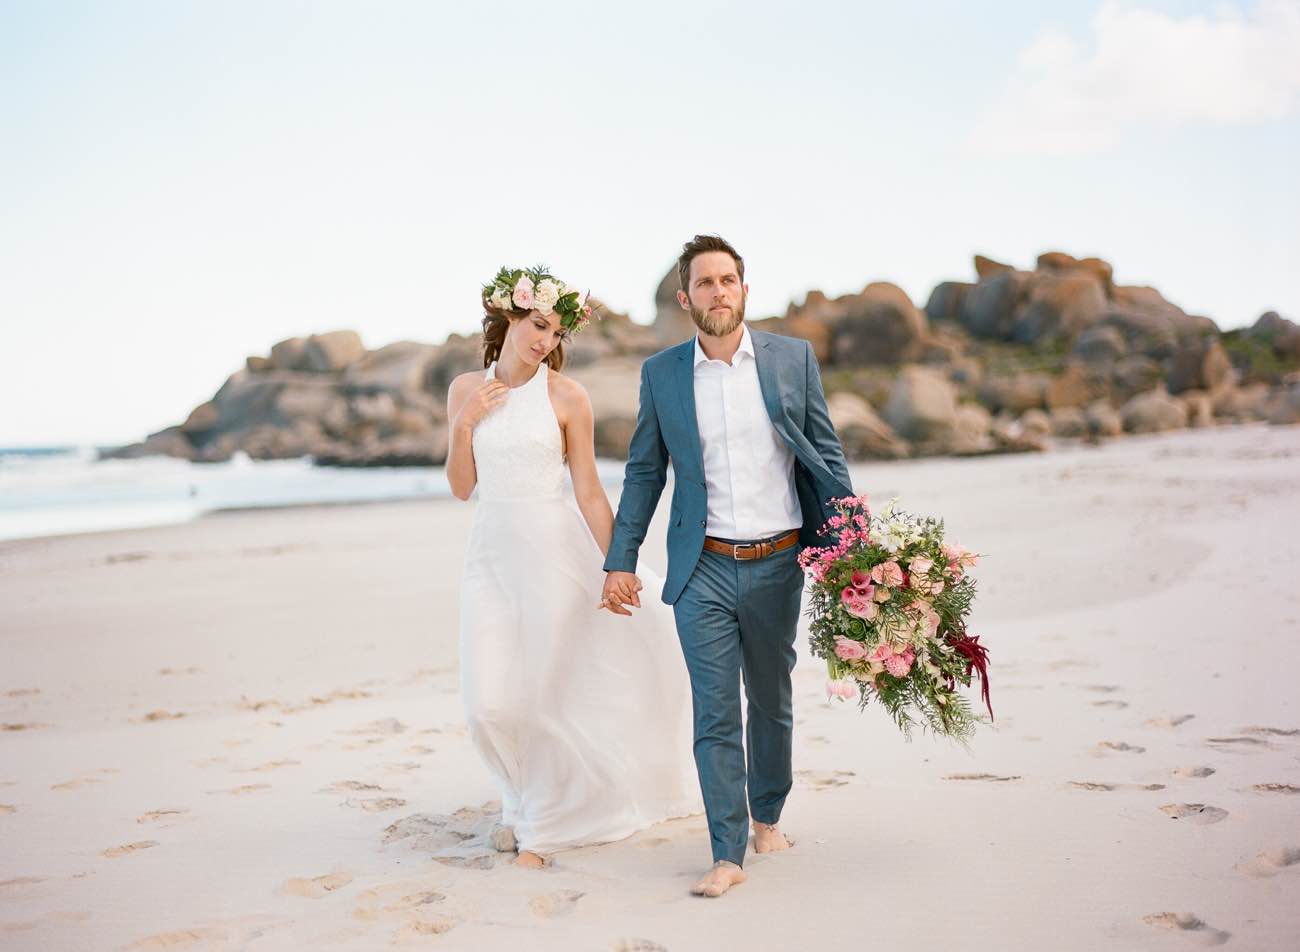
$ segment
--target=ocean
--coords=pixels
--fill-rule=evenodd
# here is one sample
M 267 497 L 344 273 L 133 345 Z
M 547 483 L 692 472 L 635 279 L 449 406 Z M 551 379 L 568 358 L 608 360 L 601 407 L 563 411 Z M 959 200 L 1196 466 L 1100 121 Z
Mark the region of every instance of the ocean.
M 0 447 L 0 540 L 6 540 L 183 523 L 216 510 L 402 499 L 451 497 L 450 490 L 442 467 L 356 468 L 314 467 L 308 459 L 255 461 L 239 453 L 227 463 L 196 464 L 166 456 L 131 460 L 98 460 L 96 448 L 88 446 Z M 617 461 L 599 461 L 602 483 L 616 489 L 621 483 L 623 465 Z

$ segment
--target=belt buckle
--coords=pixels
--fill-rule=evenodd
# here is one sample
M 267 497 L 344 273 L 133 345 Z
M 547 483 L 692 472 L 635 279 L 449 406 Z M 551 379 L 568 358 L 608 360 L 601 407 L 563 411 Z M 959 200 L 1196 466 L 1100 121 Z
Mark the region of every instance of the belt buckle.
M 733 545 L 732 550 L 733 560 L 738 561 L 748 561 L 756 558 L 756 553 L 751 552 L 751 554 L 742 556 L 740 553 L 742 549 L 749 550 L 755 550 L 758 546 L 750 544 L 748 545 Z

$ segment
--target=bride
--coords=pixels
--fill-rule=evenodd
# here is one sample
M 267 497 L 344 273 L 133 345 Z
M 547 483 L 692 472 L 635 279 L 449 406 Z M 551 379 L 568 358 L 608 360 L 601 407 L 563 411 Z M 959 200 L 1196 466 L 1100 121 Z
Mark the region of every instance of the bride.
M 461 374 L 449 386 L 447 409 L 451 430 L 446 472 L 453 494 L 463 500 L 480 491 L 461 583 L 460 635 L 461 687 L 472 742 L 501 790 L 503 825 L 514 832 L 520 866 L 543 867 L 548 855 L 562 849 L 620 839 L 663 819 L 700 812 L 700 796 L 691 758 L 691 705 L 688 681 L 670 610 L 655 597 L 630 618 L 598 610 L 614 516 L 596 471 L 592 406 L 584 387 L 561 373 L 564 343 L 591 319 L 584 294 L 561 283 L 543 269 L 503 270 L 483 289 L 484 371 Z M 564 493 L 566 461 L 573 488 L 572 501 Z M 643 571 L 645 585 L 653 590 L 663 582 Z

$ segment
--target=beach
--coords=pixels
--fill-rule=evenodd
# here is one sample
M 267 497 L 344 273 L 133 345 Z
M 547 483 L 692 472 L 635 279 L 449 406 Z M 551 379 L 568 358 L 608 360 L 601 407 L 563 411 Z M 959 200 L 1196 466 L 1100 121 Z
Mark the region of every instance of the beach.
M 487 842 L 498 795 L 469 743 L 457 686 L 458 581 L 475 504 L 443 499 L 220 512 L 178 525 L 0 543 L 0 949 L 242 950 L 403 948 L 572 950 L 827 949 L 1286 949 L 1300 933 L 1300 589 L 1300 426 L 1237 425 L 1024 454 L 854 465 L 855 490 L 945 519 L 949 537 L 982 554 L 972 629 L 989 649 L 994 720 L 966 750 L 920 732 L 907 743 L 880 709 L 826 701 L 824 664 L 809 657 L 802 629 L 795 677 L 795 783 L 782 821 L 795 849 L 748 859 L 749 882 L 714 902 L 687 893 L 710 860 L 703 816 L 670 821 L 620 842 L 562 852 L 545 871 L 521 871 Z M 641 559 L 663 571 L 666 493 Z

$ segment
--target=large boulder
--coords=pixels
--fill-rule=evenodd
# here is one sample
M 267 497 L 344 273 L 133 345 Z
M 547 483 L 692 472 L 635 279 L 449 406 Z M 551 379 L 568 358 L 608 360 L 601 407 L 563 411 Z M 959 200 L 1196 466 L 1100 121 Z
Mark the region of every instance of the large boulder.
M 1095 324 L 1081 332 L 1074 344 L 1073 354 L 1086 361 L 1094 363 L 1105 363 L 1112 362 L 1125 354 L 1128 348 L 1124 335 L 1117 327 L 1103 324 Z
M 104 450 L 98 454 L 98 459 L 135 459 L 149 456 L 164 455 L 192 461 L 197 458 L 196 449 L 180 426 L 172 426 L 151 434 L 142 442 Z
M 483 337 L 479 334 L 468 336 L 452 334 L 434 353 L 425 367 L 423 389 L 438 399 L 445 401 L 451 381 L 460 374 L 472 371 L 484 371 Z
M 1123 431 L 1123 420 L 1119 412 L 1106 399 L 1100 399 L 1089 405 L 1085 412 L 1085 417 L 1089 435 L 1095 438 L 1119 436 Z
M 696 329 L 689 313 L 681 307 L 676 294 L 681 289 L 676 262 L 674 262 L 657 287 L 654 300 L 656 313 L 653 328 L 659 348 L 666 347 L 683 341 L 695 333 Z
M 412 341 L 397 341 L 367 353 L 349 365 L 343 373 L 342 380 L 352 390 L 385 391 L 393 395 L 418 392 L 422 389 L 427 378 L 429 367 L 440 350 L 436 346 Z
M 839 391 L 827 395 L 827 408 L 833 425 L 840 438 L 846 457 L 851 461 L 878 459 L 898 459 L 906 457 L 909 451 L 907 443 L 898 436 L 863 397 L 846 391 Z
M 1082 365 L 1077 363 L 1068 363 L 1060 374 L 1048 382 L 1043 400 L 1049 409 L 1058 409 L 1066 407 L 1084 407 L 1104 393 L 1104 383 L 1100 381 Z
M 1052 409 L 1049 415 L 1050 429 L 1053 436 L 1061 438 L 1080 438 L 1088 435 L 1089 429 L 1087 417 L 1083 409 L 1075 406 L 1066 406 Z
M 1188 426 L 1195 428 L 1200 428 L 1214 425 L 1215 419 L 1213 408 L 1213 402 L 1210 394 L 1202 390 L 1187 390 L 1178 394 L 1177 398 L 1187 410 Z
M 1300 325 L 1280 316 L 1277 312 L 1270 311 L 1261 315 L 1247 332 L 1249 336 L 1270 346 L 1277 355 L 1286 359 L 1300 361 Z
M 1151 358 L 1141 354 L 1131 354 L 1119 360 L 1111 369 L 1110 388 L 1117 401 L 1123 402 L 1136 395 L 1153 389 L 1161 379 L 1161 369 L 1159 364 Z
M 1006 268 L 992 271 L 967 293 L 962 301 L 959 316 L 960 323 L 973 335 L 984 338 L 1005 339 L 1013 326 L 1016 312 L 1027 289 L 1029 278 L 1028 274 Z
M 958 320 L 966 296 L 975 285 L 965 282 L 945 281 L 935 286 L 930 295 L 925 306 L 925 313 L 930 321 L 954 321 Z
M 1125 430 L 1136 434 L 1151 433 L 1187 427 L 1188 415 L 1186 407 L 1162 388 L 1134 396 L 1121 408 L 1121 415 Z
M 269 359 L 274 369 L 290 371 L 309 370 L 306 361 L 306 338 L 296 337 L 283 340 L 273 345 Z
M 1261 382 L 1239 387 L 1226 387 L 1211 396 L 1213 409 L 1215 416 L 1229 422 L 1246 422 L 1264 420 L 1269 417 L 1270 388 Z
M 307 338 L 303 359 L 304 369 L 311 371 L 325 373 L 341 371 L 365 356 L 366 350 L 358 333 L 350 330 L 339 330 L 311 336 Z
M 900 371 L 884 413 L 884 418 L 894 431 L 905 439 L 918 443 L 934 445 L 940 444 L 950 436 L 956 416 L 956 391 L 954 385 L 939 372 L 931 368 L 910 364 Z
M 976 254 L 973 260 L 975 270 L 980 281 L 984 280 L 997 274 L 1014 270 L 1011 266 L 979 254 Z
M 840 365 L 895 364 L 914 360 L 919 356 L 927 328 L 926 319 L 902 289 L 890 283 L 876 282 L 868 285 L 860 294 L 842 300 L 842 312 L 831 328 L 831 352 L 833 362 Z
M 1275 425 L 1287 425 L 1300 423 L 1300 383 L 1293 383 L 1279 391 L 1270 401 L 1268 407 L 1268 421 Z
M 1036 270 L 1042 272 L 1055 272 L 1059 273 L 1076 272 L 1091 275 L 1097 280 L 1108 296 L 1113 286 L 1113 271 L 1111 265 L 1100 258 L 1092 257 L 1077 259 L 1070 255 L 1062 252 L 1045 252 L 1037 257 Z
M 626 459 L 639 407 L 640 360 L 632 357 L 622 357 L 574 369 L 571 376 L 585 387 L 595 412 L 595 438 L 597 455 L 603 458 Z
M 996 451 L 997 447 L 991 435 L 992 415 L 982 405 L 971 403 L 960 403 L 956 409 L 947 450 L 955 455 L 980 455 Z
M 1015 316 L 1011 331 L 1012 338 L 1021 343 L 1030 344 L 1060 336 L 1072 337 L 1100 320 L 1107 311 L 1107 299 L 1101 282 L 1089 272 L 1068 271 L 1062 274 L 1036 274 L 1030 283 L 1027 298 Z
M 1201 390 L 1214 391 L 1233 381 L 1233 368 L 1227 353 L 1217 337 L 1184 339 L 1166 363 L 1166 380 L 1169 391 L 1175 394 L 1190 390 Z
M 1046 374 L 1033 372 L 1022 372 L 1009 376 L 990 376 L 985 378 L 979 388 L 979 400 L 990 410 L 995 413 L 1005 410 L 1017 414 L 1029 409 L 1044 407 L 1051 380 Z

